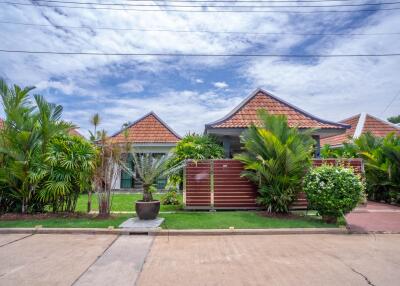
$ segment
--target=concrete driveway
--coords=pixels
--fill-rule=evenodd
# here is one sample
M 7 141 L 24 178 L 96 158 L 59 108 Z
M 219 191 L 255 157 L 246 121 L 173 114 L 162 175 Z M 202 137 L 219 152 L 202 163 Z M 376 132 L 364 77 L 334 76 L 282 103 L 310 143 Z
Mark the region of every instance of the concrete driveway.
M 162 237 L 134 236 L 92 235 L 30 235 L 0 235 L 0 285 L 136 285 L 213 285 L 397 285 L 400 279 L 400 235 L 259 235 L 249 236 L 235 235 L 213 236 L 178 236 Z

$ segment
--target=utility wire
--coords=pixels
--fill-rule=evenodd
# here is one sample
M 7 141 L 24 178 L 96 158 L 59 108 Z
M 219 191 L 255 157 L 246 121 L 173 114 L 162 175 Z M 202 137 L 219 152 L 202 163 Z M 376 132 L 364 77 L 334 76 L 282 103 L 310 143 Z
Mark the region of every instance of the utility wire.
M 18 22 L 4 21 L 0 21 L 0 24 L 19 25 L 37 27 L 49 27 L 69 29 L 76 29 L 99 30 L 128 31 L 151 32 L 160 32 L 183 33 L 199 33 L 222 34 L 237 34 L 260 35 L 283 35 L 306 36 L 375 36 L 396 35 L 400 35 L 400 32 L 376 33 L 306 33 L 284 32 L 259 32 L 237 31 L 222 31 L 200 30 L 190 30 L 168 29 L 152 29 L 130 28 L 106 27 L 77 26 L 62 25 L 54 24 L 42 24 L 28 23 Z
M 180 3 L 215 3 L 219 2 L 226 3 L 308 3 L 329 2 L 358 2 L 362 0 L 272 0 L 237 0 L 157 0 L 125 0 L 123 1 L 132 2 L 160 2 L 175 3 L 173 2 Z
M 9 53 L 34 54 L 40 54 L 63 55 L 82 55 L 105 56 L 149 56 L 172 57 L 276 57 L 299 58 L 332 58 L 355 57 L 395 57 L 400 56 L 400 53 L 374 54 L 265 54 L 261 53 L 255 54 L 225 54 L 185 53 L 141 53 L 137 52 L 131 53 L 117 53 L 109 52 L 111 53 L 99 52 L 75 52 L 53 51 L 38 51 L 20 50 L 16 50 L 0 49 L 0 52 Z
M 12 5 L 41 7 L 56 8 L 80 9 L 95 10 L 122 11 L 154 12 L 174 12 L 197 13 L 283 13 L 304 14 L 327 13 L 344 13 L 367 12 L 389 11 L 396 10 L 400 10 L 400 7 L 386 8 L 373 9 L 351 10 L 321 10 L 303 11 L 281 10 L 193 10 L 171 9 L 149 9 L 127 8 L 103 7 L 94 7 L 90 6 L 86 7 L 82 6 L 73 6 L 57 5 L 37 4 L 21 3 L 4 1 L 0 1 L 0 4 Z
M 400 90 L 393 98 L 381 113 L 380 116 L 381 117 L 388 109 L 395 101 L 400 94 Z
M 54 0 L 35 0 L 34 3 L 41 2 L 51 3 L 70 4 L 85 5 L 108 6 L 147 7 L 161 7 L 184 8 L 321 8 L 344 7 L 355 7 L 370 6 L 393 5 L 400 4 L 400 1 L 392 2 L 367 3 L 357 4 L 346 4 L 324 5 L 307 5 L 303 6 L 285 5 L 203 5 L 199 4 L 195 5 L 167 4 L 162 3 L 142 4 L 118 3 L 90 2 L 68 1 Z

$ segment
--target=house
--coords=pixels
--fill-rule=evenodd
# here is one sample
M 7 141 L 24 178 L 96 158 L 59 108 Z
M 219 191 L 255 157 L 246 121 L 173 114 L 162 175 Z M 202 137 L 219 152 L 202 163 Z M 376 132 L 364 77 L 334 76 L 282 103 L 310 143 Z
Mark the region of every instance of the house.
M 110 141 L 115 144 L 119 144 L 130 143 L 135 153 L 150 153 L 156 155 L 169 153 L 181 138 L 180 136 L 153 112 L 150 112 L 127 126 L 110 137 Z M 140 183 L 122 170 L 116 179 L 112 189 L 119 190 L 139 189 L 141 187 Z M 165 187 L 166 181 L 165 179 L 159 179 L 157 182 L 157 188 L 162 189 Z M 128 157 L 129 162 L 128 163 L 131 169 L 134 169 L 133 164 L 133 159 Z
M 4 120 L 0 118 L 0 129 L 2 129 L 4 125 Z
M 341 147 L 344 142 L 349 142 L 354 139 L 356 139 L 363 134 L 370 131 L 374 135 L 380 137 L 384 137 L 389 133 L 394 132 L 400 135 L 400 126 L 378 118 L 369 114 L 365 113 L 361 113 L 340 121 L 342 123 L 347 124 L 352 127 L 343 134 L 328 137 L 321 140 L 321 145 L 325 145 L 327 144 L 333 147 Z
M 260 123 L 257 116 L 258 109 L 265 109 L 271 114 L 282 115 L 286 115 L 289 126 L 298 128 L 301 130 L 310 129 L 314 129 L 313 136 L 316 141 L 315 155 L 318 157 L 320 148 L 320 140 L 329 137 L 343 134 L 350 126 L 346 124 L 333 122 L 321 119 L 300 109 L 262 89 L 257 89 L 252 93 L 227 115 L 220 119 L 211 123 L 205 125 L 205 133 L 215 135 L 218 139 L 223 144 L 226 158 L 230 158 L 236 153 L 241 152 L 240 134 L 253 123 L 257 125 Z

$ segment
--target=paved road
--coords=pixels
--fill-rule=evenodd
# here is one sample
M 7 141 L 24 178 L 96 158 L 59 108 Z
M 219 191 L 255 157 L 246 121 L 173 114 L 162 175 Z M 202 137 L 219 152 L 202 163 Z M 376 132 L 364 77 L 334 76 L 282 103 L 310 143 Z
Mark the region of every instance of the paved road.
M 188 285 L 341 285 L 398 285 L 400 278 L 400 235 L 287 235 L 221 236 L 173 236 L 167 237 L 91 235 L 0 235 L 0 285 L 136 285 Z
M 255 235 L 253 236 L 211 236 L 182 237 L 176 236 L 156 238 L 138 281 L 138 285 L 146 286 L 155 285 L 277 285 L 283 286 L 288 285 L 399 285 L 400 279 L 400 235 L 275 235 L 263 236 Z

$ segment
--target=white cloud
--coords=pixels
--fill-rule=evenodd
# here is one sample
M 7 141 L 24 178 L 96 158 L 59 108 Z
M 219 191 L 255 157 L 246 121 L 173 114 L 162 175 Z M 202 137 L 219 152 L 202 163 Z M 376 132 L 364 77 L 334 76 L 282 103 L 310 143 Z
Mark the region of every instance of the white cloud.
M 187 58 L 100 56 L 33 55 L 0 53 L 0 75 L 13 83 L 24 85 L 36 85 L 41 93 L 55 88 L 59 93 L 49 93 L 52 102 L 64 103 L 65 117 L 75 122 L 84 129 L 88 129 L 90 113 L 99 112 L 104 114 L 103 128 L 116 131 L 123 122 L 131 121 L 151 110 L 155 111 L 182 135 L 190 130 L 201 132 L 205 123 L 218 119 L 234 107 L 247 95 L 249 90 L 260 86 L 269 89 L 290 102 L 326 119 L 339 119 L 363 110 L 378 115 L 400 89 L 397 78 L 400 58 L 334 58 L 305 61 L 283 59 L 211 57 Z M 329 53 L 333 54 L 399 52 L 400 40 L 397 36 L 362 36 L 319 37 L 287 35 L 253 35 L 205 33 L 187 33 L 98 30 L 51 27 L 34 27 L 1 24 L 2 38 L 1 49 L 26 49 L 40 51 L 152 52 L 173 53 L 248 53 L 252 52 L 275 53 Z M 324 13 L 316 15 L 294 15 L 267 13 L 224 13 L 222 22 L 220 13 L 190 13 L 109 11 L 36 7 L 20 7 L 5 5 L 0 11 L 0 19 L 43 24 L 95 27 L 109 27 L 149 29 L 241 31 L 278 33 L 285 32 L 319 33 L 340 31 L 343 26 L 358 26 L 354 33 L 397 32 L 400 25 L 400 19 L 396 14 L 381 12 L 361 20 L 352 13 Z M 220 93 L 191 90 L 180 86 L 180 78 L 175 78 L 176 73 L 191 84 L 200 83 L 218 73 L 227 71 L 234 77 L 229 82 L 232 93 L 228 93 L 228 83 L 223 81 L 212 84 Z M 399 101 L 395 101 L 383 116 L 389 116 L 400 110 Z M 156 85 L 161 87 L 159 92 L 147 91 Z M 128 98 L 121 98 L 121 93 L 134 93 Z M 137 79 L 136 74 L 146 75 L 145 80 Z M 193 85 L 200 90 L 205 85 Z
M 220 89 L 224 89 L 230 86 L 225 82 L 223 81 L 221 82 L 213 82 L 213 86 Z
M 143 91 L 144 89 L 143 84 L 145 84 L 141 81 L 135 80 L 130 80 L 128 81 L 120 84 L 119 83 L 117 87 L 122 91 L 120 92 L 127 93 L 129 92 L 134 93 L 138 93 Z

